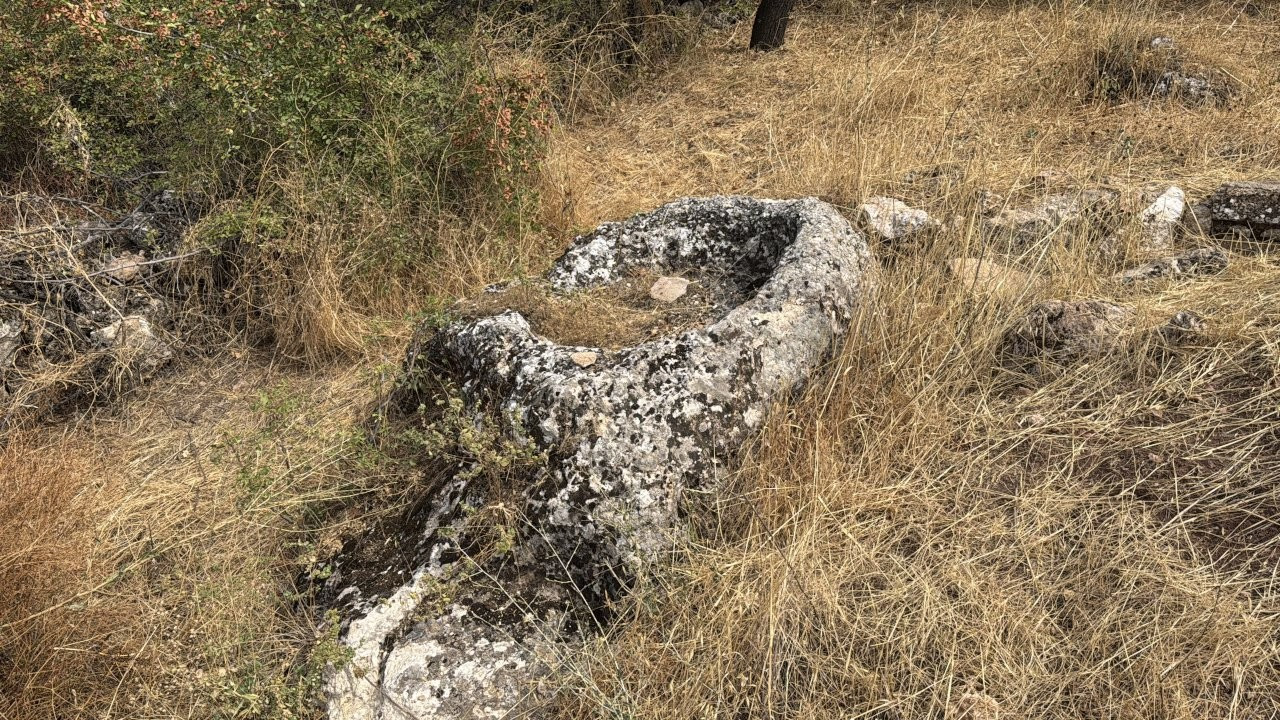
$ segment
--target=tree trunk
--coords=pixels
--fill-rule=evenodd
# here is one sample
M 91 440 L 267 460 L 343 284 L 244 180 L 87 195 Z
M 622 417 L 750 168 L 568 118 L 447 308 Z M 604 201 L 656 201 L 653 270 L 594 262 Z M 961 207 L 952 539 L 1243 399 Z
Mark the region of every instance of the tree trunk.
M 757 50 L 772 50 L 783 45 L 789 18 L 795 0 L 761 0 L 754 19 L 749 48 Z

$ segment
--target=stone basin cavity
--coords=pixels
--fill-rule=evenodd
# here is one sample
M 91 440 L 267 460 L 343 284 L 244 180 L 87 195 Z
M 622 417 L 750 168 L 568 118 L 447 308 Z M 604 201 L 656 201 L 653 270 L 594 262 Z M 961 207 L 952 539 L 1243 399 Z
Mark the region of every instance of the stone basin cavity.
M 530 685 L 550 668 L 546 650 L 572 646 L 565 620 L 575 606 L 594 610 L 603 599 L 622 594 L 652 563 L 662 561 L 686 536 L 681 500 L 688 489 L 713 490 L 746 441 L 760 428 L 772 404 L 799 389 L 835 351 L 875 285 L 875 269 L 865 241 L 834 207 L 816 199 L 770 200 L 737 196 L 681 199 L 621 222 L 610 222 L 577 239 L 545 276 L 555 291 L 567 293 L 617 282 L 638 269 L 714 274 L 725 279 L 716 317 L 704 325 L 617 350 L 558 344 L 536 334 L 522 315 L 510 311 L 421 330 L 407 351 L 403 380 L 391 403 L 405 413 L 433 401 L 426 388 L 448 384 L 469 416 L 496 425 L 499 433 L 543 455 L 518 488 L 519 529 L 509 552 L 480 574 L 501 584 L 459 589 L 451 606 L 426 614 L 417 606 L 427 584 L 456 580 L 467 533 L 465 510 L 490 503 L 493 489 L 462 472 L 435 487 L 421 502 L 423 520 L 396 538 L 368 537 L 367 541 L 409 548 L 373 582 L 362 582 L 352 559 L 336 557 L 329 589 L 345 611 L 343 640 L 355 655 L 350 666 L 330 678 L 331 719 L 457 718 L 461 707 L 490 707 L 499 718 L 528 700 Z

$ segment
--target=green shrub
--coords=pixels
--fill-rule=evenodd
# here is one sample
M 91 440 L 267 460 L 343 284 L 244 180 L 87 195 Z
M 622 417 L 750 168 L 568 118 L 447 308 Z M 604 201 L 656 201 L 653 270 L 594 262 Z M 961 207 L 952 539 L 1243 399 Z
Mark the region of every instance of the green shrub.
M 0 15 L 0 110 L 5 128 L 0 154 L 9 172 L 38 157 L 62 171 L 112 176 L 132 173 L 144 165 L 169 169 L 204 181 L 212 169 L 225 181 L 252 177 L 269 153 L 294 153 L 307 146 L 325 147 L 353 158 L 366 149 L 367 124 L 383 96 L 395 95 L 414 104 L 438 154 L 450 139 L 440 125 L 470 68 L 455 41 L 403 35 L 397 28 L 399 19 L 385 10 L 273 0 L 174 0 L 163 8 L 148 0 L 31 0 Z

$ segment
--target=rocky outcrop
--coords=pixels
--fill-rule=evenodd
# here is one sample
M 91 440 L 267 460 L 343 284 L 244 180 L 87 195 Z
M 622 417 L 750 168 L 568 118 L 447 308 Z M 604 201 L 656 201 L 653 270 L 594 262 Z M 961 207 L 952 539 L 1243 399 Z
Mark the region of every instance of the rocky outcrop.
M 1215 248 L 1198 248 L 1154 260 L 1116 274 L 1115 279 L 1128 284 L 1164 278 L 1175 278 L 1188 276 L 1216 274 L 1225 270 L 1228 264 L 1228 256 L 1222 250 Z
M 1268 233 L 1280 230 L 1280 181 L 1267 182 L 1232 182 L 1223 184 L 1205 202 L 1212 231 L 1216 234 L 1224 234 L 1234 229 L 1244 230 L 1260 240 Z
M 8 400 L 9 407 L 0 409 L 0 435 L 12 424 L 78 407 L 85 398 L 108 398 L 159 369 L 174 356 L 172 348 L 163 338 L 171 328 L 172 308 L 185 289 L 170 274 L 183 254 L 177 251 L 184 232 L 198 210 L 169 192 L 160 192 L 113 221 L 106 210 L 79 200 L 22 195 L 11 198 L 23 225 L 0 245 L 0 400 Z M 66 220 L 78 212 L 83 218 L 78 223 Z
M 548 666 L 537 644 L 564 645 L 557 629 L 567 608 L 618 594 L 685 537 L 680 502 L 687 490 L 712 488 L 746 439 L 761 426 L 771 405 L 803 385 L 839 344 L 855 312 L 875 286 L 874 268 L 864 241 L 834 208 L 814 199 L 777 201 L 738 197 L 683 199 L 578 238 L 546 275 L 551 285 L 562 294 L 614 283 L 640 268 L 675 274 L 694 269 L 724 277 L 715 315 L 707 325 L 622 349 L 559 345 L 538 335 L 520 313 L 506 312 L 421 331 L 406 356 L 405 378 L 393 405 L 408 410 L 437 402 L 424 387 L 454 387 L 465 414 L 496 424 L 500 434 L 545 456 L 519 484 L 517 533 L 502 565 L 486 569 L 485 575 L 523 578 L 502 587 L 524 611 L 506 619 L 490 608 L 423 612 L 418 606 L 428 586 L 453 573 L 469 539 L 465 507 L 480 507 L 492 500 L 486 488 L 459 472 L 421 501 L 427 515 L 405 567 L 414 567 L 408 581 L 391 591 L 347 581 L 359 573 L 340 557 L 330 587 L 350 616 L 345 637 L 360 667 L 337 672 L 329 685 L 331 719 L 454 718 L 439 702 L 454 697 L 454 707 L 480 707 L 496 718 L 512 710 L 510 687 L 525 687 Z M 542 639 L 498 647 L 494 633 Z M 484 625 L 467 620 L 489 614 Z

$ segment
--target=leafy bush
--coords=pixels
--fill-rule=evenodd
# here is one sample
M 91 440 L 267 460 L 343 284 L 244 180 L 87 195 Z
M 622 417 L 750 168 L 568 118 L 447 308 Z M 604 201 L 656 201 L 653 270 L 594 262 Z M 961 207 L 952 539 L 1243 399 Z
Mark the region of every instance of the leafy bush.
M 244 167 L 275 147 L 294 148 L 313 141 L 351 149 L 369 102 L 388 73 L 421 71 L 448 74 L 424 63 L 424 48 L 410 47 L 386 24 L 387 13 L 265 0 L 178 0 L 163 9 L 145 0 L 35 0 L 10 10 L 0 21 L 0 107 L 10 128 L 2 151 L 8 169 L 30 160 L 39 150 L 60 169 L 103 174 L 127 173 L 144 164 L 203 172 L 234 160 Z

